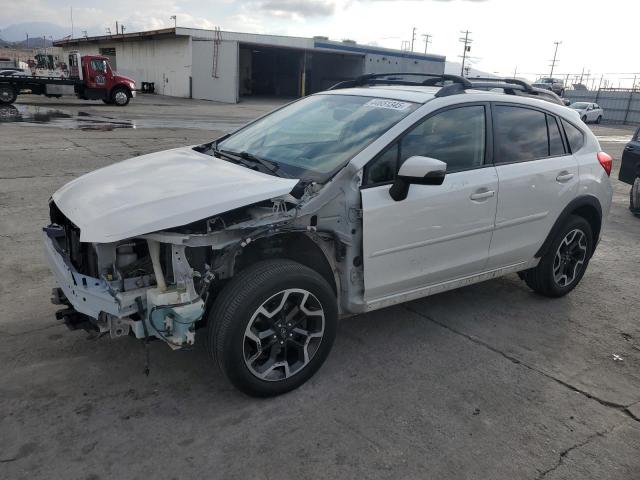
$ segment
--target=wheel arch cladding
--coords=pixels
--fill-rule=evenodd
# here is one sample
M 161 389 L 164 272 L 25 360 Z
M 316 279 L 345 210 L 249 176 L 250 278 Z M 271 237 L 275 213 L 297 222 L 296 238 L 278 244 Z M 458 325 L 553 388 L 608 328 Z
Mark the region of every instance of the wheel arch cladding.
M 563 226 L 571 215 L 576 215 L 585 219 L 590 225 L 593 235 L 593 247 L 590 254 L 591 256 L 594 252 L 599 240 L 602 220 L 602 208 L 599 201 L 595 196 L 589 195 L 585 195 L 576 198 L 569 203 L 560 214 L 539 250 L 535 254 L 536 259 L 542 257 L 548 250 L 557 233 Z
M 242 255 L 236 263 L 235 274 L 258 261 L 269 259 L 288 259 L 304 265 L 317 272 L 322 276 L 337 294 L 338 288 L 332 267 L 321 247 L 313 240 L 303 233 L 283 233 L 275 236 L 263 238 L 251 243 L 243 249 Z

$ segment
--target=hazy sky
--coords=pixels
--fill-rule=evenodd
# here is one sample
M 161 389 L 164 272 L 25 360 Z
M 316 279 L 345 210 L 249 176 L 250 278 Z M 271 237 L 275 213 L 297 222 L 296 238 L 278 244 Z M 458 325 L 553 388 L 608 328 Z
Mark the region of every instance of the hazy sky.
M 512 74 L 517 66 L 519 74 L 532 77 L 539 73 L 548 73 L 555 40 L 562 41 L 558 53 L 558 74 L 580 73 L 583 67 L 592 74 L 640 71 L 640 35 L 640 0 L 437 0 L 215 0 L 147 0 L 140 2 L 133 0 L 85 0 L 81 2 L 50 0 L 0 0 L 1 26 L 28 21 L 46 21 L 69 26 L 69 9 L 72 5 L 76 35 L 83 28 L 94 34 L 104 33 L 105 26 L 113 26 L 117 20 L 126 25 L 127 32 L 173 25 L 170 15 L 177 14 L 178 26 L 210 28 L 217 25 L 226 30 L 305 36 L 324 35 L 334 39 L 352 39 L 361 42 L 399 49 L 402 40 L 410 40 L 412 27 L 418 28 L 414 50 L 424 51 L 423 34 L 432 34 L 431 52 L 446 55 L 448 60 L 457 61 L 462 49 L 458 41 L 461 29 L 472 31 L 472 63 L 475 68 L 501 74 Z

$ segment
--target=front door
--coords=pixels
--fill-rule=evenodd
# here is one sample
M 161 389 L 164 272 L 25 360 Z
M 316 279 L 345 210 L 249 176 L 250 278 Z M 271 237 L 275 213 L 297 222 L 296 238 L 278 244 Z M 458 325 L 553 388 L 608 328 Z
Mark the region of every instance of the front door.
M 94 58 L 89 61 L 87 80 L 86 78 L 86 84 L 88 88 L 97 89 L 105 89 L 108 79 L 108 69 L 106 60 L 98 58 Z
M 380 155 L 369 163 L 365 169 L 362 192 L 365 300 L 370 301 L 481 272 L 486 265 L 495 216 L 498 180 L 495 168 L 485 156 L 487 149 L 487 106 L 481 104 L 454 107 L 431 115 L 410 130 Z M 413 155 L 429 156 L 447 162 L 447 174 L 442 185 L 411 185 L 407 198 L 396 202 L 389 195 L 390 183 L 402 162 Z

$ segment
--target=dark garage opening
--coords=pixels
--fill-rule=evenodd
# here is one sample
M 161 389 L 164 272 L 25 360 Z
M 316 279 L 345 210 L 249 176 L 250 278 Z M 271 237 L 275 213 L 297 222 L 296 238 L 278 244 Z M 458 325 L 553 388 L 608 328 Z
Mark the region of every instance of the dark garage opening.
M 239 62 L 240 78 L 240 96 L 265 96 L 288 97 L 294 98 L 300 96 L 301 84 L 301 76 L 304 52 L 296 50 L 259 46 L 251 46 L 245 47 L 241 46 Z
M 325 90 L 336 83 L 363 74 L 364 56 L 329 52 L 307 51 L 287 48 L 269 47 L 258 45 L 241 45 L 239 51 L 239 97 L 259 96 L 268 97 L 297 98 L 301 96 Z

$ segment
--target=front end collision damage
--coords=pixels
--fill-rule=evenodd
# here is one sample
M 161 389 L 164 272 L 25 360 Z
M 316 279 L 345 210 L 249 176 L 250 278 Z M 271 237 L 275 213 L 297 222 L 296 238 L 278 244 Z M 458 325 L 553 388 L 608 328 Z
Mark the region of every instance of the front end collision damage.
M 360 175 L 346 168 L 324 186 L 309 184 L 299 199 L 288 194 L 204 219 L 185 226 L 141 235 L 112 243 L 91 243 L 90 251 L 95 253 L 93 272 L 78 271 L 64 247 L 65 229 L 54 222 L 43 231 L 46 256 L 59 285 L 55 292 L 53 301 L 66 307 L 56 315 L 72 328 L 91 328 L 114 338 L 130 334 L 140 339 L 157 337 L 173 348 L 194 344 L 196 327 L 201 326 L 212 301 L 228 280 L 243 267 L 258 259 L 276 257 L 291 258 L 319 270 L 335 289 L 342 315 L 363 311 L 363 281 L 361 253 L 362 229 L 359 211 L 347 206 L 360 204 L 359 189 Z M 350 182 L 343 182 L 348 174 Z

